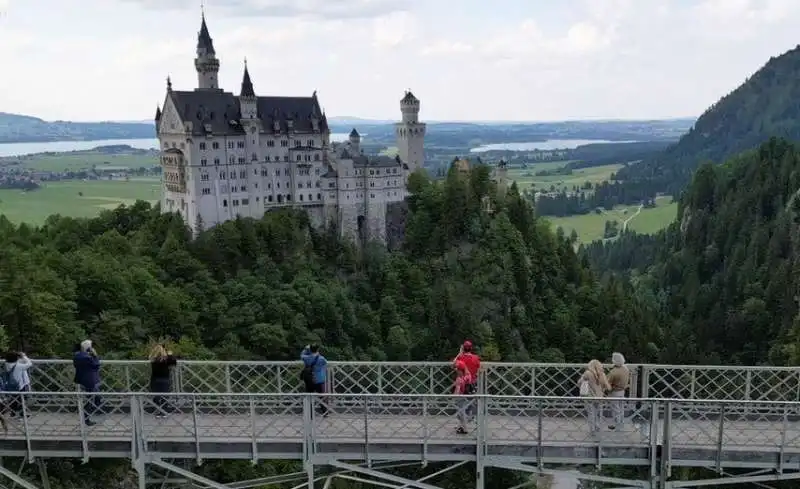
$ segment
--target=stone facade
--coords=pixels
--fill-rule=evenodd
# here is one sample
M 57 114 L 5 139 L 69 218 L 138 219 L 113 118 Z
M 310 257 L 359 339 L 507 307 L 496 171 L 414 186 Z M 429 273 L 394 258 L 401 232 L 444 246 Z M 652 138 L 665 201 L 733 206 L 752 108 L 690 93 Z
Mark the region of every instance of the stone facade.
M 191 91 L 174 91 L 168 78 L 166 97 L 155 118 L 163 169 L 161 211 L 179 213 L 195 233 L 239 216 L 258 218 L 268 211 L 286 207 L 303 208 L 308 214 L 312 225 L 319 227 L 333 225 L 345 236 L 358 241 L 371 240 L 386 242 L 388 208 L 405 200 L 408 174 L 424 164 L 424 146 L 425 124 L 419 122 L 420 101 L 409 91 L 400 102 L 402 120 L 396 126 L 399 154 L 396 158 L 365 155 L 361 148 L 361 137 L 354 128 L 345 143 L 331 143 L 328 122 L 315 93 L 307 97 L 257 96 L 245 62 L 240 95 L 218 88 L 219 63 L 204 15 L 199 33 L 195 65 L 198 75 L 198 87 Z

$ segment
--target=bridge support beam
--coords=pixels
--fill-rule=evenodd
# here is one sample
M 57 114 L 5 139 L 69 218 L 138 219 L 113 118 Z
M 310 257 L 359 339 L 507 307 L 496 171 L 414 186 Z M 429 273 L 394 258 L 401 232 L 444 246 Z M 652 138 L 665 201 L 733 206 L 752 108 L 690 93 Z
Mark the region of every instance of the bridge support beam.
M 695 487 L 702 487 L 712 485 L 745 484 L 756 484 L 768 482 L 776 482 L 800 479 L 800 472 L 792 472 L 790 473 L 779 473 L 760 475 L 751 475 L 724 477 L 719 478 L 685 481 L 667 481 L 664 489 L 671 489 Z
M 387 474 L 371 468 L 344 463 L 336 460 L 327 460 L 326 464 L 344 471 L 356 473 L 379 480 L 379 481 L 361 478 L 345 474 L 334 474 L 334 477 L 342 478 L 368 484 L 372 484 L 378 486 L 399 489 L 417 488 L 418 489 L 441 489 L 436 486 L 428 484 L 422 481 L 435 477 L 464 463 L 459 463 L 445 469 L 429 475 L 418 480 L 413 480 L 390 474 Z
M 149 463 L 156 466 L 176 474 L 210 488 L 213 489 L 230 489 L 230 487 L 207 478 L 203 477 L 188 470 L 183 469 L 172 464 L 159 460 L 150 460 Z
M 539 468 L 538 466 L 525 464 L 520 462 L 512 462 L 504 461 L 501 457 L 495 458 L 490 456 L 488 466 L 532 474 L 551 475 L 555 476 L 562 475 L 577 479 L 616 485 L 617 486 L 624 486 L 620 489 L 653 489 L 650 482 L 641 480 L 634 480 L 590 474 L 582 473 L 578 471 L 571 472 Z M 518 485 L 514 489 L 530 484 L 529 482 Z
M 16 474 L 8 469 L 1 465 L 0 466 L 0 475 L 8 479 L 16 485 L 20 486 L 24 489 L 40 489 L 30 482 L 23 478 L 22 478 L 20 474 Z M 24 462 L 22 462 L 20 468 L 22 468 Z

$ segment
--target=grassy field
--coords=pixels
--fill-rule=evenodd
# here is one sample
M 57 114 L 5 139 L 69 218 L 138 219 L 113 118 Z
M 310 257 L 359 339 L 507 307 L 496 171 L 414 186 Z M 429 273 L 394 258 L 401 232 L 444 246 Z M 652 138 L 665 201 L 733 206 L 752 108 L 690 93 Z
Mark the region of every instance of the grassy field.
M 74 217 L 92 217 L 98 215 L 102 210 L 115 208 L 121 204 L 132 204 L 137 200 L 145 200 L 155 202 L 160 198 L 160 184 L 158 179 L 141 178 L 128 181 L 77 181 L 45 182 L 40 189 L 29 192 L 7 189 L 0 190 L 0 214 L 4 214 L 11 221 L 17 223 L 23 222 L 40 225 L 49 215 L 58 214 Z
M 547 190 L 554 185 L 557 191 L 565 187 L 568 191 L 574 186 L 580 186 L 586 182 L 594 184 L 600 183 L 609 179 L 611 175 L 623 166 L 618 164 L 579 169 L 574 170 L 571 175 L 536 176 L 535 173 L 546 170 L 553 170 L 563 167 L 569 161 L 549 162 L 538 163 L 525 169 L 510 169 L 508 173 L 510 179 L 515 180 L 520 189 L 533 188 Z
M 677 203 L 671 203 L 672 198 L 668 196 L 664 196 L 656 198 L 656 208 L 643 209 L 637 214 L 638 206 L 619 206 L 612 210 L 598 214 L 592 213 L 584 215 L 561 218 L 548 218 L 555 228 L 562 227 L 566 235 L 570 235 L 573 229 L 577 232 L 579 241 L 583 243 L 587 243 L 603 238 L 606 221 L 618 220 L 621 229 L 623 223 L 629 219 L 627 227 L 639 233 L 654 233 L 666 227 L 675 219 L 677 210 Z
M 158 164 L 158 159 L 154 156 L 127 154 L 104 154 L 99 152 L 85 151 L 87 152 L 31 155 L 19 158 L 13 158 L 13 162 L 18 160 L 24 167 L 32 170 L 57 172 L 62 171 L 76 171 L 90 169 L 94 166 L 101 168 L 106 167 L 129 168 L 150 167 Z M 12 159 L 6 158 L 0 164 Z

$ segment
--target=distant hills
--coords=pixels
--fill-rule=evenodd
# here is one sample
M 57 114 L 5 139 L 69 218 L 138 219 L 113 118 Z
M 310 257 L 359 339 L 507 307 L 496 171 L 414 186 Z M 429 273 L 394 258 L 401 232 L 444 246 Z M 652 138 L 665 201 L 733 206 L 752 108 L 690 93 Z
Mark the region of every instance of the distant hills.
M 466 146 L 471 141 L 481 144 L 492 142 L 499 143 L 540 141 L 550 139 L 605 139 L 615 141 L 675 140 L 692 125 L 693 119 L 676 119 L 672 120 L 613 120 L 545 122 L 489 122 L 429 121 L 429 133 L 432 138 L 442 135 L 452 139 L 458 135 L 464 136 Z M 148 121 L 113 121 L 91 122 L 49 121 L 34 117 L 0 112 L 0 143 L 67 141 L 156 138 L 154 124 Z M 371 141 L 390 144 L 394 141 L 394 121 L 345 117 L 329 117 L 329 124 L 333 133 L 349 133 L 354 126 L 363 134 L 368 134 Z
M 675 195 L 684 189 L 690 180 L 693 172 L 704 161 L 720 162 L 737 153 L 754 148 L 774 137 L 781 137 L 795 141 L 800 140 L 800 45 L 780 56 L 771 58 L 766 64 L 740 86 L 714 104 L 698 118 L 692 129 L 675 144 L 666 149 L 661 155 L 620 170 L 617 174 L 617 178 L 631 182 L 649 182 L 659 191 Z
M 102 140 L 113 139 L 133 139 L 156 138 L 154 124 L 109 122 L 87 122 L 47 121 L 34 117 L 0 112 L 0 143 L 33 142 L 68 141 Z

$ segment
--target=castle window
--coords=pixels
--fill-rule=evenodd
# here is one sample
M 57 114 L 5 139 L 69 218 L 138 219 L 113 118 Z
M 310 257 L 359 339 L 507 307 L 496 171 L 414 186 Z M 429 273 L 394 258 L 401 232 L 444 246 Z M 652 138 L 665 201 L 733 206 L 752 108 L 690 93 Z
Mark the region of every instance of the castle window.
M 257 161 L 258 159 L 257 155 L 256 153 L 252 153 L 251 157 L 251 161 Z
M 298 183 L 298 188 L 303 188 L 303 184 L 302 183 Z
M 297 148 L 301 147 L 301 141 L 297 140 L 294 141 L 295 145 L 294 143 L 295 148 Z
M 291 194 L 287 194 L 286 197 L 286 201 L 290 201 L 292 200 L 291 198 Z
M 256 203 L 257 203 L 261 200 L 260 199 L 257 195 L 256 199 Z
M 273 140 L 268 140 L 266 143 L 267 147 L 274 147 L 275 145 L 275 141 Z
M 276 188 L 280 188 L 280 182 L 276 182 Z
M 301 193 L 299 196 L 299 200 L 301 201 L 305 200 L 303 198 L 303 196 Z
M 270 183 L 267 184 L 267 189 L 271 189 L 272 188 Z
M 308 199 L 309 201 L 313 201 L 313 194 L 308 194 Z
M 321 182 L 320 181 L 316 181 L 316 185 L 314 185 L 318 188 L 322 187 L 321 186 Z
M 255 169 L 254 167 L 254 172 L 253 170 L 254 175 L 258 175 L 258 169 Z
M 320 175 L 320 169 L 318 168 L 316 169 L 315 170 L 315 175 L 318 175 L 316 176 Z
M 301 161 L 302 159 L 302 155 L 298 154 L 296 157 L 297 162 L 298 161 Z
M 281 147 L 288 147 L 288 140 L 281 140 Z
M 246 171 L 245 170 L 241 170 L 239 173 L 239 178 L 246 179 L 247 177 Z
M 273 196 L 271 195 L 270 194 L 267 198 L 269 202 L 272 202 L 273 200 Z
M 322 199 L 321 194 L 322 193 L 318 193 L 317 196 L 317 200 L 321 200 Z
M 218 158 L 214 158 L 214 162 L 215 166 L 218 166 L 220 163 L 220 159 Z
M 246 146 L 245 145 L 244 141 L 237 141 L 237 148 L 242 149 Z
M 209 188 L 203 188 L 202 191 L 202 195 L 210 195 L 211 193 L 211 189 Z
M 223 201 L 223 207 L 227 207 L 228 205 L 227 201 L 225 198 Z
M 280 157 L 276 155 L 275 157 L 274 155 L 274 161 L 276 162 L 280 161 Z
M 222 180 L 225 180 L 226 178 L 226 174 L 227 173 L 223 172 L 219 174 L 219 178 Z
M 200 165 L 203 166 L 207 166 L 207 160 L 205 159 L 201 159 L 200 161 Z
M 239 200 L 235 199 L 232 202 L 234 207 L 239 206 Z
M 243 157 L 239 157 L 238 159 L 238 163 L 241 164 L 245 164 L 245 158 Z
M 395 169 L 397 168 L 393 169 L 393 173 L 396 174 L 397 174 L 397 169 Z
M 199 145 L 199 149 L 202 150 L 206 150 L 206 143 L 204 142 L 200 142 Z
M 370 196 L 371 198 L 375 198 L 375 194 L 373 193 L 371 193 Z
M 317 153 L 315 153 L 314 156 L 314 161 L 319 161 L 320 159 L 320 155 Z
M 277 197 L 277 201 L 278 203 L 282 203 L 283 201 L 283 196 L 279 194 Z
M 209 179 L 209 174 L 205 173 L 204 173 L 202 174 L 201 175 L 201 181 L 208 181 Z
M 234 149 L 234 142 L 232 141 L 228 141 L 227 144 L 227 148 L 230 149 Z
M 240 191 L 245 192 L 247 191 L 247 189 L 246 185 L 244 185 L 240 187 Z
M 313 139 L 309 139 L 308 141 L 307 139 L 307 146 L 310 147 L 314 147 L 314 143 Z
M 219 149 L 219 143 L 217 142 L 212 142 L 212 149 L 216 150 Z
M 277 169 L 275 171 L 275 176 L 280 176 L 280 171 L 281 170 Z
M 284 155 L 284 162 L 288 162 L 289 161 L 289 157 L 288 155 Z
M 249 203 L 249 199 L 242 199 L 241 203 L 243 204 L 241 205 L 248 205 Z
M 230 157 L 229 155 L 229 164 L 235 164 L 235 158 L 232 154 Z

